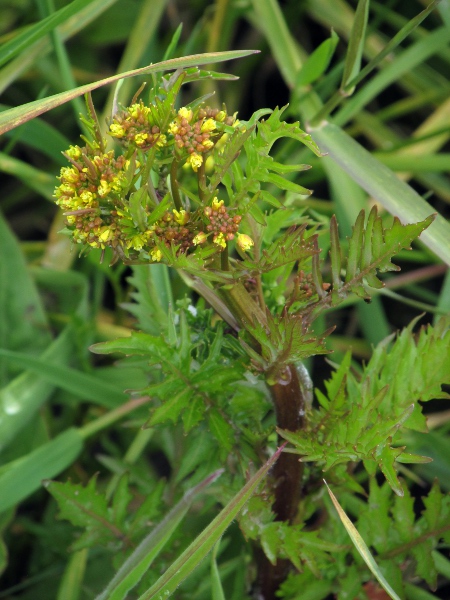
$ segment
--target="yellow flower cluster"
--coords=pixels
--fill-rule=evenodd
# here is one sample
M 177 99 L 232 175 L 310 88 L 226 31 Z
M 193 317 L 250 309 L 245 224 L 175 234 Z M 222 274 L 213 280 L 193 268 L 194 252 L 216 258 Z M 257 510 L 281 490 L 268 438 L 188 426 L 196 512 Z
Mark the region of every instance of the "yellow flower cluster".
M 115 114 L 109 129 L 109 134 L 114 137 L 128 144 L 131 144 L 145 151 L 154 146 L 161 148 L 167 144 L 167 138 L 165 134 L 161 132 L 159 127 L 153 118 L 151 109 L 141 101 Z
M 114 151 L 104 151 L 104 142 L 95 137 L 84 147 L 72 146 L 64 153 L 70 165 L 61 169 L 59 186 L 55 190 L 56 203 L 64 210 L 67 227 L 76 243 L 100 249 L 112 248 L 116 258 L 162 261 L 164 247 L 176 247 L 178 253 L 185 253 L 209 240 L 221 252 L 238 232 L 241 216 L 237 214 L 231 216 L 223 201 L 215 197 L 208 206 L 202 206 L 193 212 L 172 208 L 156 219 L 151 217 L 153 210 L 158 210 L 158 197 L 150 199 L 144 188 L 136 189 L 146 166 L 141 153 L 136 154 L 136 149 L 143 152 L 155 147 L 163 153 L 156 155 L 156 164 L 165 165 L 184 156 L 188 165 L 196 172 L 203 163 L 204 157 L 223 136 L 222 124 L 233 125 L 236 116 L 229 117 L 225 111 L 201 107 L 194 110 L 186 107 L 179 109 L 165 131 L 161 131 L 155 119 L 156 109 L 139 101 L 117 113 L 110 125 L 109 134 L 124 143 L 128 150 L 116 158 Z M 238 234 L 237 245 L 244 251 L 251 248 L 253 241 L 246 234 Z
M 180 151 L 184 149 L 188 154 L 187 159 L 185 164 L 197 172 L 204 160 L 203 155 L 212 149 L 216 140 L 220 139 L 221 133 L 217 128 L 217 124 L 226 120 L 227 116 L 225 111 L 220 111 L 208 108 L 200 109 L 195 116 L 192 109 L 184 107 L 179 110 L 175 119 L 169 126 L 168 132 L 174 136 L 175 146 Z

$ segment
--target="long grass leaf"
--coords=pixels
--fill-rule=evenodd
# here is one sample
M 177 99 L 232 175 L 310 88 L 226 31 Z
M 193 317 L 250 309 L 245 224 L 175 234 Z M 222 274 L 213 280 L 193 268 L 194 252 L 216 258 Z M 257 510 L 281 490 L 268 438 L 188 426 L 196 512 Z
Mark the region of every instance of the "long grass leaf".
M 430 33 L 424 38 L 413 44 L 396 57 L 388 64 L 356 94 L 349 100 L 334 118 L 334 122 L 342 127 L 355 115 L 386 88 L 400 79 L 403 75 L 408 73 L 413 69 L 441 50 L 447 47 L 449 36 L 448 29 L 444 26 Z
M 0 348 L 0 357 L 3 357 L 23 368 L 37 374 L 44 380 L 75 395 L 81 399 L 90 401 L 109 408 L 114 408 L 127 400 L 125 394 L 118 390 L 116 386 L 103 381 L 93 375 L 87 374 L 70 367 L 54 364 L 51 360 L 30 356 L 24 353 L 6 350 Z
M 295 83 L 296 77 L 302 65 L 299 49 L 290 33 L 280 7 L 277 0 L 252 0 L 252 6 L 257 18 L 255 25 L 263 31 L 269 43 L 273 55 L 285 80 L 289 86 L 293 87 Z
M 337 126 L 328 122 L 316 128 L 311 129 L 310 133 L 322 152 L 325 152 L 364 189 L 387 209 L 392 214 L 398 217 L 404 223 L 411 223 L 421 221 L 436 211 L 407 184 L 399 179 L 392 171 L 382 164 L 358 143 Z M 437 215 L 434 222 L 421 236 L 421 240 L 444 261 L 450 264 L 450 247 L 448 243 L 450 236 L 450 226 L 441 215 Z
M 355 17 L 350 36 L 348 48 L 346 56 L 342 81 L 341 88 L 345 88 L 349 82 L 355 78 L 359 73 L 365 40 L 365 36 L 368 18 L 369 8 L 369 0 L 359 0 L 357 8 L 355 13 Z M 349 95 L 353 92 L 354 86 L 346 91 Z
M 43 480 L 57 476 L 65 469 L 71 465 L 81 452 L 83 445 L 83 439 L 78 430 L 71 427 L 55 438 L 39 447 L 25 456 L 4 465 L 0 468 L 0 513 L 16 504 L 41 487 Z
M 377 564 L 368 547 L 353 524 L 350 520 L 334 495 L 324 480 L 327 490 L 340 518 L 350 537 L 358 552 L 372 573 L 383 588 L 393 600 L 401 600 L 386 580 Z
M 166 571 L 151 588 L 141 595 L 140 600 L 155 600 L 161 598 L 169 598 L 181 583 L 201 562 L 215 545 L 265 477 L 271 467 L 278 458 L 284 446 L 283 444 L 266 463 L 247 483 L 225 507 L 219 514 L 189 546 L 181 555 Z
M 81 597 L 82 587 L 89 550 L 85 548 L 72 554 L 69 560 L 60 583 L 56 600 L 77 600 Z
M 30 45 L 54 29 L 59 25 L 73 16 L 78 12 L 90 4 L 92 0 L 73 0 L 70 4 L 58 10 L 48 17 L 31 26 L 4 44 L 0 48 L 0 66 L 4 64 L 21 52 L 29 49 Z
M 67 91 L 42 99 L 34 101 L 0 113 L 0 135 L 37 116 L 82 95 L 104 86 L 115 82 L 121 79 L 141 75 L 147 75 L 160 72 L 185 68 L 242 58 L 258 52 L 257 50 L 239 50 L 193 55 L 185 57 L 172 59 L 116 75 Z
M 120 568 L 114 577 L 102 593 L 95 600 L 123 600 L 131 589 L 137 585 L 154 560 L 162 550 L 198 495 L 224 472 L 220 469 L 209 476 L 195 487 L 187 491 L 182 498 L 166 516 L 163 521 L 150 532 L 139 545 Z
M 38 60 L 42 59 L 45 55 L 54 48 L 49 35 L 27 46 L 27 52 L 25 52 L 11 61 L 0 70 L 0 94 L 14 81 L 15 81 L 25 72 Z M 79 32 L 83 30 L 109 8 L 118 1 L 116 0 L 92 0 L 87 6 L 71 18 L 64 22 L 57 28 L 62 40 L 68 39 Z

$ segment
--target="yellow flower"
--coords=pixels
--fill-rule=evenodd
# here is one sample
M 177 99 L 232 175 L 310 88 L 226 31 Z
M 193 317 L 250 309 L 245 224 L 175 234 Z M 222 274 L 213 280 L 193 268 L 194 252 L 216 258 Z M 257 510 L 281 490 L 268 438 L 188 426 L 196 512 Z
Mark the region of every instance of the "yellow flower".
M 91 206 L 95 198 L 94 194 L 90 191 L 84 190 L 80 195 L 80 199 L 82 200 L 83 204 L 87 206 L 87 207 Z
M 177 134 L 179 129 L 179 125 L 174 121 L 169 125 L 168 130 L 168 132 L 173 135 L 175 135 Z
M 167 139 L 165 135 L 163 134 L 157 134 L 158 136 L 156 143 L 156 146 L 160 148 L 166 145 L 167 143 Z
M 140 146 L 144 145 L 148 137 L 148 133 L 139 133 L 135 135 L 134 140 L 136 144 L 136 145 Z
M 216 125 L 215 121 L 211 118 L 209 118 L 202 124 L 201 128 L 201 132 L 204 133 L 209 133 L 215 130 L 216 129 Z
M 212 202 L 212 208 L 214 211 L 218 211 L 224 204 L 224 202 L 225 201 L 221 200 L 219 202 L 217 197 L 215 197 Z
M 214 244 L 215 244 L 222 247 L 222 248 L 226 248 L 226 241 L 224 237 L 223 233 L 218 233 L 220 234 L 215 235 L 213 239 Z
M 59 178 L 64 180 L 70 183 L 76 183 L 79 179 L 79 174 L 78 170 L 73 167 L 64 167 L 62 168 L 61 169 L 60 176 Z
M 244 251 L 250 250 L 249 249 L 253 246 L 254 246 L 254 242 L 251 237 L 245 234 L 238 233 L 237 245 Z
M 207 235 L 203 232 L 199 232 L 193 239 L 193 244 L 197 245 L 206 242 L 207 238 Z
M 226 117 L 227 116 L 225 111 L 221 110 L 223 111 L 219 111 L 215 117 L 215 120 L 220 122 L 224 121 L 224 120 Z
M 74 160 L 76 160 L 81 157 L 82 152 L 81 151 L 80 147 L 71 145 L 68 150 L 66 150 L 65 154 L 69 157 Z
M 101 229 L 101 233 L 99 233 L 98 237 L 99 241 L 103 243 L 107 242 L 112 239 L 114 235 L 113 231 L 110 228 L 106 227 Z
M 125 136 L 125 129 L 120 125 L 116 123 L 112 123 L 109 131 L 110 135 L 114 137 L 120 138 Z
M 185 108 L 187 107 L 183 107 L 179 109 L 178 114 L 181 118 L 185 118 L 189 123 L 192 120 L 193 116 L 193 111 L 190 109 Z
M 160 262 L 162 258 L 162 252 L 158 249 L 160 248 L 155 248 L 150 252 L 152 260 L 156 262 Z
M 210 149 L 214 146 L 214 142 L 212 140 L 208 139 L 207 139 L 203 141 L 202 144 L 203 145 L 205 149 L 209 150 Z
M 104 180 L 101 180 L 99 185 L 97 189 L 98 191 L 99 196 L 102 197 L 107 195 L 112 191 L 108 182 Z
M 203 162 L 203 158 L 201 155 L 194 152 L 194 153 L 190 154 L 185 164 L 191 166 L 194 172 L 197 172 L 199 167 L 201 166 Z
M 187 213 L 183 208 L 179 211 L 175 209 L 173 209 L 173 213 L 175 216 L 175 220 L 179 225 L 183 225 L 187 223 L 189 220 L 189 213 Z
M 141 233 L 143 234 L 138 234 L 134 236 L 129 240 L 128 239 L 127 244 L 126 243 L 128 249 L 132 247 L 134 249 L 138 251 L 141 250 L 146 243 L 147 241 L 147 237 L 146 233 Z

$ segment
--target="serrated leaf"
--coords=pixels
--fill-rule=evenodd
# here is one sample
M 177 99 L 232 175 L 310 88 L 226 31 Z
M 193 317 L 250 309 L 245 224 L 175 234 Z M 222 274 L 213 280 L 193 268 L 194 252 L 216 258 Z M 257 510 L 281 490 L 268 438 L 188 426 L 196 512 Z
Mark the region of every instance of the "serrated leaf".
M 176 423 L 184 409 L 188 406 L 190 399 L 190 389 L 183 389 L 177 394 L 176 394 L 171 398 L 163 403 L 164 404 L 154 410 L 148 424 L 150 427 L 170 420 L 174 423 Z
M 113 496 L 111 510 L 112 522 L 119 527 L 123 524 L 127 515 L 127 508 L 133 497 L 129 490 L 129 477 L 128 473 L 123 473 L 120 477 Z
M 224 449 L 227 453 L 231 451 L 234 443 L 234 434 L 233 429 L 229 422 L 216 410 L 213 409 L 208 416 L 209 427 L 214 437 L 218 440 L 220 447 Z
M 375 205 L 369 215 L 366 226 L 364 227 L 365 213 L 363 209 L 357 217 L 351 236 L 348 240 L 348 248 L 347 259 L 343 262 L 346 272 L 344 285 L 341 285 L 341 280 L 338 273 L 340 246 L 335 226 L 331 224 L 332 230 L 332 273 L 334 285 L 328 294 L 321 293 L 319 258 L 314 257 L 312 273 L 318 294 L 322 297 L 319 302 L 311 304 L 301 313 L 309 318 L 314 318 L 326 308 L 339 305 L 351 292 L 365 299 L 369 299 L 371 294 L 370 286 L 378 289 L 384 285 L 376 276 L 377 272 L 394 271 L 400 269 L 390 260 L 403 249 L 409 249 L 412 241 L 420 235 L 433 221 L 433 215 L 416 224 L 402 225 L 398 218 L 394 217 L 392 226 L 385 228 Z
M 111 516 L 105 496 L 96 491 L 96 475 L 94 475 L 89 482 L 86 487 L 69 482 L 63 483 L 52 481 L 47 484 L 47 489 L 57 502 L 59 509 L 58 518 L 69 520 L 74 526 L 83 528 L 85 531 L 72 547 L 75 551 L 96 544 L 105 544 L 112 540 L 124 538 L 124 532 L 112 522 Z

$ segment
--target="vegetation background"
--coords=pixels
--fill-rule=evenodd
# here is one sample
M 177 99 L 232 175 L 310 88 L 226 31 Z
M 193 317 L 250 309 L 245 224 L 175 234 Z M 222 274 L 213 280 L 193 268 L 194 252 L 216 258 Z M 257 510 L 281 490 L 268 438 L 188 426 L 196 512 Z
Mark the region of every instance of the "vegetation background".
M 66 238 L 57 235 L 64 221 L 52 198 L 60 167 L 66 163 L 60 152 L 79 140 L 79 113 L 85 110 L 79 98 L 4 134 L 0 142 L 0 168 L 2 180 L 0 235 L 0 346 L 7 351 L 0 359 L 3 411 L 14 418 L 0 425 L 1 466 L 30 453 L 72 426 L 84 427 L 84 448 L 61 449 L 61 463 L 50 476 L 86 482 L 97 472 L 119 473 L 127 439 L 126 430 L 148 410 L 128 403 L 125 412 L 116 407 L 128 398 L 121 390 L 146 386 L 139 364 L 114 368 L 109 360 L 92 356 L 87 349 L 92 343 L 126 335 L 143 316 L 129 304 L 135 300 L 136 271 L 119 264 L 110 269 L 95 251 L 79 261 Z M 183 24 L 175 56 L 228 50 L 255 49 L 261 53 L 217 66 L 219 70 L 239 76 L 239 81 L 201 82 L 186 88 L 186 99 L 215 90 L 218 107 L 223 102 L 244 121 L 256 110 L 290 104 L 285 117 L 303 122 L 308 118 L 303 87 L 310 84 L 325 102 L 340 83 L 357 3 L 351 0 L 125 0 L 58 1 L 48 0 L 0 0 L 0 44 L 0 69 L 1 111 L 163 59 L 179 24 Z M 450 2 L 443 0 L 333 113 L 333 121 L 422 196 L 445 218 L 450 214 L 449 144 L 450 130 Z M 65 522 L 55 520 L 56 505 L 45 490 L 24 487 L 0 506 L 0 531 L 5 532 L 0 551 L 1 586 L 0 599 L 94 598 L 102 574 L 75 575 L 69 597 L 63 574 L 68 572 L 67 547 L 72 543 L 72 528 Z M 449 238 L 439 238 L 440 258 L 421 242 L 399 256 L 402 273 L 387 281 L 386 288 L 369 303 L 353 300 L 327 317 L 327 325 L 336 325 L 336 332 L 327 342 L 338 364 L 349 347 L 360 361 L 370 358 L 372 346 L 421 315 L 421 324 L 435 322 L 438 316 L 450 312 L 450 277 L 443 259 L 450 254 Z M 344 239 L 361 208 L 369 208 L 373 201 L 364 184 L 371 172 L 340 168 L 338 146 L 325 158 L 317 158 L 307 150 L 295 151 L 297 159 L 314 167 L 301 175 L 300 184 L 315 191 L 304 203 L 316 218 L 326 222 L 335 213 L 339 219 Z M 450 490 L 450 414 L 440 400 L 426 404 L 431 434 L 414 440 L 415 448 L 435 461 L 410 471 L 416 515 L 423 509 L 420 497 L 427 493 L 435 476 L 444 490 Z M 363 66 L 379 53 L 394 35 L 429 4 L 428 0 L 370 1 L 369 23 L 362 58 Z M 167 442 L 156 437 L 148 443 L 146 458 L 153 482 L 170 475 L 172 469 Z M 73 12 L 41 38 L 26 37 L 30 26 L 70 4 Z M 441 560 L 437 597 L 444 599 L 450 596 L 450 560 Z M 107 115 L 112 103 L 112 86 L 94 91 L 94 102 L 100 114 Z M 320 387 L 332 369 L 322 356 L 310 364 L 313 382 Z M 143 78 L 125 80 L 121 93 L 131 98 Z M 276 145 L 277 161 L 292 160 L 293 146 Z M 299 67 L 327 40 L 309 73 Z M 171 288 L 179 300 L 189 291 L 174 275 Z M 392 207 L 410 221 L 407 198 Z M 25 42 L 12 51 L 7 44 L 21 33 Z M 134 476 L 145 483 L 145 468 L 138 466 Z M 35 464 L 29 478 L 43 479 Z M 32 359 L 44 356 L 47 368 Z M 128 409 L 130 413 L 125 424 L 119 420 Z M 54 365 L 70 366 L 72 370 L 58 370 Z M 156 299 L 164 307 L 168 298 Z M 110 559 L 102 555 L 97 565 Z

